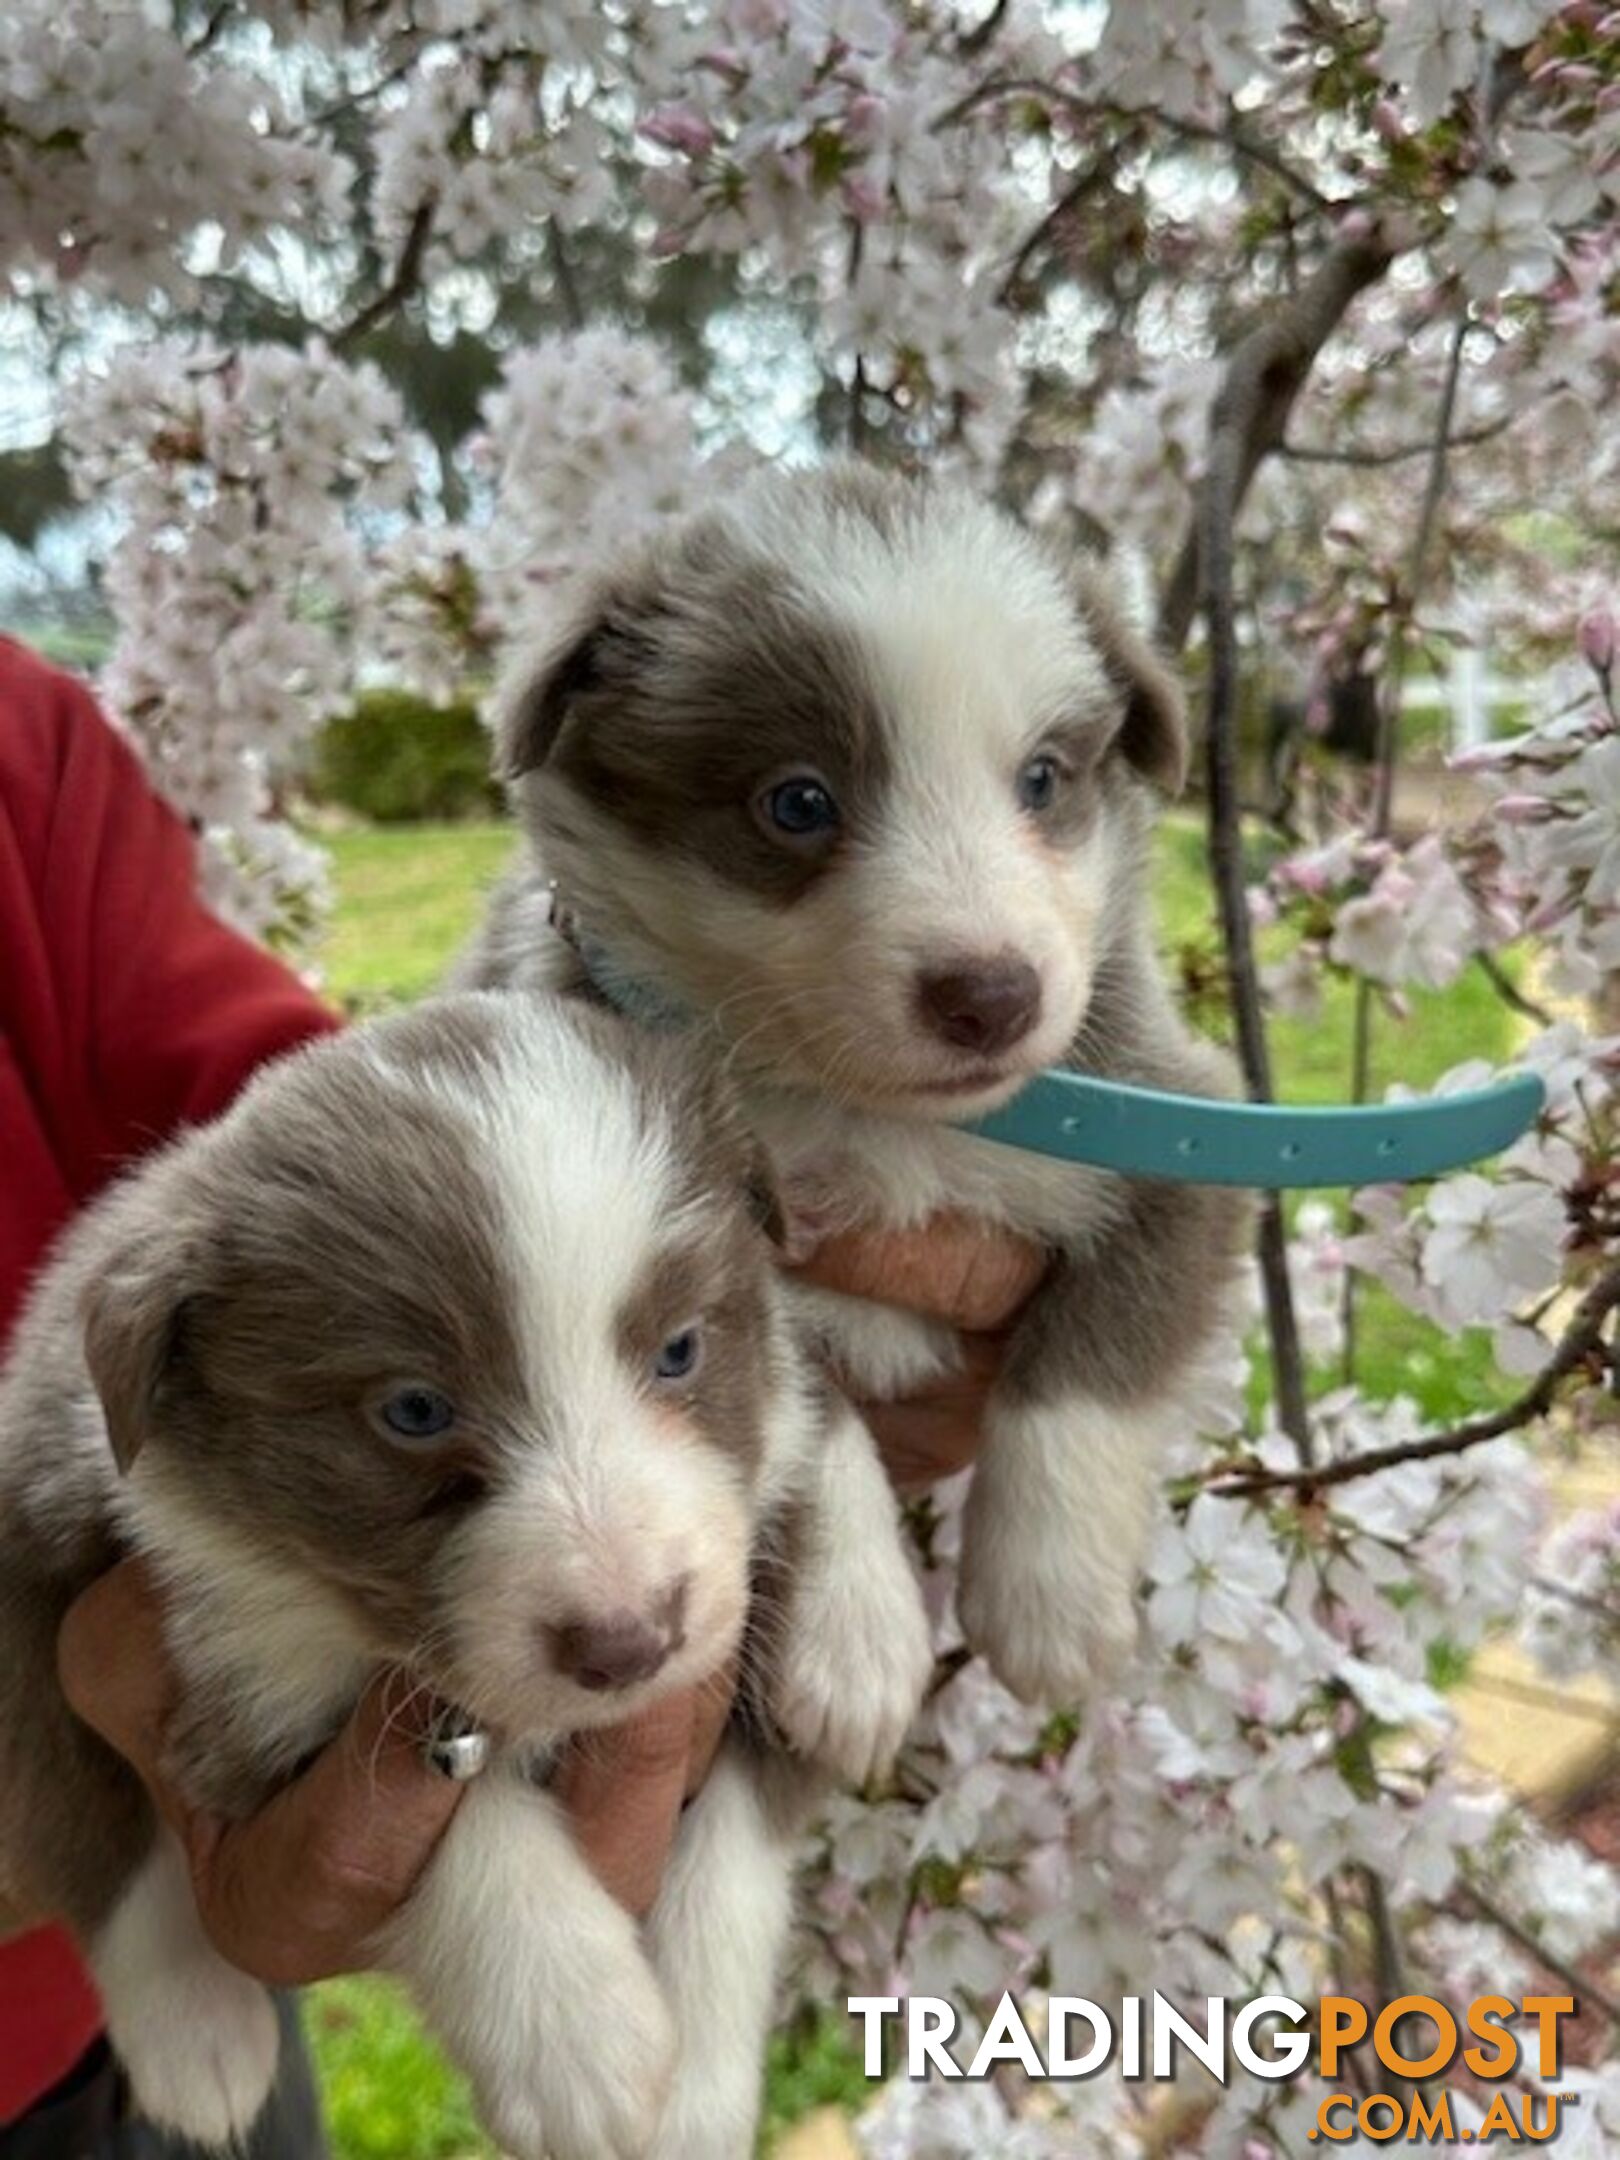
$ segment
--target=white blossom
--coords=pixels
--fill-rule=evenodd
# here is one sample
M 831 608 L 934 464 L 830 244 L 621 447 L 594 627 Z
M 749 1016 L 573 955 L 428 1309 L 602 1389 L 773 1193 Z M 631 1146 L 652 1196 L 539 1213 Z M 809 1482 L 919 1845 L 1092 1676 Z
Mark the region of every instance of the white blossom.
M 1538 290 L 1550 280 L 1556 267 L 1541 186 L 1526 180 L 1501 185 L 1480 176 L 1466 181 L 1459 190 L 1447 242 L 1454 263 L 1474 297 L 1488 301 L 1507 293 Z
M 1189 1643 L 1207 1634 L 1235 1641 L 1245 1640 L 1263 1622 L 1264 1608 L 1282 1585 L 1287 1571 L 1275 1544 L 1258 1517 L 1235 1516 L 1231 1507 L 1207 1495 L 1194 1501 L 1183 1524 L 1160 1537 L 1147 1569 L 1153 1586 L 1148 1605 L 1150 1624 L 1166 1643 Z

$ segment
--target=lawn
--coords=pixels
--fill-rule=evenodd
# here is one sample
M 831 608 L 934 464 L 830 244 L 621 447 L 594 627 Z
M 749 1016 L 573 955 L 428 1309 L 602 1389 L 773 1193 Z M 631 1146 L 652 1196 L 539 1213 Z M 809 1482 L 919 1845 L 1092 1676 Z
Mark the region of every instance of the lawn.
M 336 904 L 321 956 L 328 988 L 351 1009 L 365 1011 L 415 998 L 431 990 L 480 917 L 484 895 L 499 877 L 512 852 L 512 833 L 500 823 L 379 827 L 344 831 L 329 839 Z
M 427 993 L 477 921 L 482 898 L 511 855 L 511 835 L 496 823 L 348 831 L 331 838 L 336 911 L 321 958 L 328 990 L 352 1011 L 369 1011 Z M 305 2007 L 339 2160 L 463 2160 L 492 2151 L 477 2135 L 464 2090 L 424 2038 L 401 1992 L 385 1981 L 349 1980 L 313 1990 Z M 1478 1331 L 1437 1353 L 1433 1333 L 1374 1288 L 1364 1299 L 1363 1379 L 1376 1394 L 1409 1393 L 1433 1416 L 1446 1417 L 1492 1393 L 1488 1342 Z M 1505 1058 L 1515 1039 L 1516 1023 L 1482 976 L 1471 973 L 1448 992 L 1416 995 L 1409 1020 L 1380 1022 L 1373 1072 L 1378 1089 L 1397 1079 L 1422 1087 L 1467 1057 Z M 1200 830 L 1192 818 L 1170 820 L 1163 833 L 1157 884 L 1162 941 L 1173 964 L 1196 981 L 1216 953 Z M 1279 1022 L 1272 1033 L 1279 1091 L 1291 1100 L 1320 1103 L 1344 1096 L 1350 1071 L 1351 997 L 1334 985 L 1317 1019 Z M 858 2073 L 837 2019 L 806 2035 L 778 2040 L 772 2050 L 768 2115 L 774 2127 L 859 2088 Z

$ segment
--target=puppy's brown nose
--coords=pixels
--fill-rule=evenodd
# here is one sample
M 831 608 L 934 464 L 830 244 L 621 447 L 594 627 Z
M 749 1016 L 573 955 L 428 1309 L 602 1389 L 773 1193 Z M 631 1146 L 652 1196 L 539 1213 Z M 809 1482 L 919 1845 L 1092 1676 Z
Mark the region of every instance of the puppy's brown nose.
M 1009 953 L 967 961 L 919 976 L 917 988 L 918 1007 L 927 1028 L 947 1045 L 986 1057 L 1007 1050 L 1027 1036 L 1039 1017 L 1042 995 L 1040 978 L 1030 962 Z
M 651 1614 L 637 1614 L 626 1609 L 603 1617 L 560 1624 L 553 1631 L 553 1652 L 557 1668 L 585 1689 L 604 1692 L 626 1688 L 652 1678 L 683 1643 L 686 1584 L 683 1578 Z

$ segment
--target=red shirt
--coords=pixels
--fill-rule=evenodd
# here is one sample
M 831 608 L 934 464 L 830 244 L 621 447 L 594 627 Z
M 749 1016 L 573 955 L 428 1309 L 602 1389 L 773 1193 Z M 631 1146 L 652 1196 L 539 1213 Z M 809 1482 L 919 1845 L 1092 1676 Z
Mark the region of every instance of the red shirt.
M 257 1066 L 337 1021 L 282 965 L 211 917 L 195 897 L 191 840 L 82 686 L 0 637 L 0 1350 L 29 1280 L 64 1221 L 133 1158 L 180 1127 L 217 1115 Z M 51 1928 L 0 1941 L 0 2125 L 24 2111 L 68 2070 L 99 2030 L 100 2014 L 91 1983 L 65 1931 Z

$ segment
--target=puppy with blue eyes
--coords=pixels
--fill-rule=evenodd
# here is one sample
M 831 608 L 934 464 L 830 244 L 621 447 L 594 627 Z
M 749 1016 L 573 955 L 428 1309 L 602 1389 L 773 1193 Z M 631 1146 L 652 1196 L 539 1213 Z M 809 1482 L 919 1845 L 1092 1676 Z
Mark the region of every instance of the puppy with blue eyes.
M 779 1171 L 790 1210 L 815 1228 L 913 1226 L 948 1207 L 1012 1229 L 1051 1251 L 1049 1276 L 1013 1332 L 964 1516 L 960 1609 L 968 1639 L 1020 1695 L 1066 1704 L 1118 1663 L 1135 1641 L 1134 1589 L 1165 1439 L 1185 1421 L 1182 1383 L 1225 1320 L 1248 1210 L 1231 1192 L 1167 1186 L 1015 1153 L 956 1131 L 1054 1064 L 1188 1094 L 1229 1092 L 1226 1061 L 1181 1024 L 1155 954 L 1146 883 L 1154 796 L 1178 789 L 1188 760 L 1182 700 L 1170 673 L 1111 604 L 1094 571 L 1058 559 L 1000 513 L 966 494 L 851 466 L 773 477 L 653 539 L 596 578 L 565 622 L 515 664 L 501 722 L 502 755 L 532 851 L 497 898 L 459 979 L 486 985 L 574 984 L 653 1027 L 693 1033 L 726 1055 Z M 960 1353 L 945 1330 L 801 1286 L 797 1313 L 821 1351 L 864 1397 L 895 1396 L 950 1368 Z
M 55 1636 L 68 1603 L 121 1552 L 141 1552 L 162 1583 L 183 1708 L 168 1738 L 171 1778 L 187 1801 L 228 1819 L 249 1814 L 343 1726 L 372 1673 L 395 1664 L 490 1737 L 493 1755 L 375 1954 L 411 1982 L 504 2151 L 531 2160 L 744 2160 L 750 2153 L 797 1818 L 826 1773 L 861 1779 L 897 1746 L 928 1675 L 928 1628 L 867 1434 L 811 1369 L 782 1310 L 765 1230 L 772 1210 L 755 1140 L 686 1047 L 565 999 L 466 996 L 324 1040 L 265 1071 L 219 1123 L 182 1139 L 85 1212 L 40 1280 L 0 1380 L 0 1929 L 62 1915 L 82 1940 L 141 2113 L 208 2148 L 232 2145 L 249 2129 L 272 2081 L 277 2029 L 266 1992 L 219 1958 L 200 1930 L 184 1858 L 130 1769 L 70 1714 L 55 1679 Z M 743 1674 L 738 1711 L 712 1777 L 685 1816 L 658 1906 L 642 1932 L 593 1879 L 545 1782 L 562 1743 L 717 1674 L 735 1658 Z

